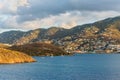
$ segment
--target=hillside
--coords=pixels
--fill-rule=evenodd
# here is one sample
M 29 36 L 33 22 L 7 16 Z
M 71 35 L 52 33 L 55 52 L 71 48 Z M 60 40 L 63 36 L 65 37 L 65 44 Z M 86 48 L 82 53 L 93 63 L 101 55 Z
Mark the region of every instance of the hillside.
M 111 52 L 112 52 L 116 51 L 116 47 L 115 49 L 111 51 L 112 48 L 109 48 L 109 45 L 120 45 L 120 16 L 117 17 L 111 18 L 109 18 L 92 23 L 88 24 L 80 25 L 74 27 L 70 29 L 66 29 L 58 27 L 52 27 L 47 29 L 43 29 L 39 28 L 40 29 L 31 30 L 26 32 L 14 31 L 5 32 L 0 34 L 0 42 L 3 43 L 7 43 L 17 45 L 22 45 L 31 43 L 36 42 L 52 42 L 50 43 L 59 46 L 67 52 L 77 50 L 90 52 L 89 51 L 101 50 L 105 50 L 107 49 Z M 117 49 L 119 48 L 118 46 Z
M 52 56 L 65 55 L 70 55 L 61 49 L 51 44 L 41 43 L 32 43 L 30 44 L 20 45 L 16 45 L 9 48 L 12 50 L 14 50 L 26 53 L 27 54 L 33 56 Z
M 18 31 L 13 31 L 5 32 L 0 34 L 0 42 L 3 43 L 16 44 L 20 45 L 32 42 L 35 42 L 44 40 L 48 39 L 46 40 L 59 40 L 65 38 L 69 36 L 74 37 L 72 36 L 80 37 L 78 36 L 87 37 L 93 37 L 91 36 L 98 37 L 98 36 L 111 37 L 113 39 L 115 39 L 120 40 L 120 16 L 112 18 L 109 18 L 104 20 L 98 21 L 94 23 L 87 24 L 81 25 L 79 25 L 75 27 L 70 29 L 66 29 L 57 27 L 47 28 L 49 29 L 37 29 L 26 32 Z
M 0 64 L 4 64 L 17 63 L 21 63 L 32 62 L 36 61 L 31 57 L 29 56 L 24 53 L 16 51 L 8 50 L 9 49 L 0 48 Z
M 0 34 L 0 43 L 6 43 L 9 44 L 7 43 L 12 44 L 17 40 L 20 39 L 25 33 L 26 32 L 18 31 L 6 31 L 8 32 L 4 32 Z
M 117 34 L 120 34 L 120 16 L 112 18 L 111 18 L 108 18 L 104 20 L 98 21 L 94 23 L 82 25 L 81 26 L 77 26 L 73 28 L 72 29 L 73 33 L 74 31 L 76 35 L 77 34 L 80 33 L 78 34 L 84 33 L 84 37 L 85 36 L 89 34 L 89 36 L 90 36 L 94 35 L 92 36 L 98 35 L 102 35 L 106 37 L 108 37 L 104 35 L 107 35 L 113 38 L 113 39 L 120 39 L 119 36 L 120 38 L 120 35 Z M 91 34 L 92 32 L 92 35 Z M 117 35 L 117 38 L 116 37 Z

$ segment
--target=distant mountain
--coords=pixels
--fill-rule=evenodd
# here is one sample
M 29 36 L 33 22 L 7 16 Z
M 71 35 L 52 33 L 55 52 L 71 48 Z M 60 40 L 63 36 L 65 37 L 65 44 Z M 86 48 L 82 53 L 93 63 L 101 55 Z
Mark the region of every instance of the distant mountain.
M 19 31 L 7 31 L 9 32 L 4 32 L 0 34 L 0 43 L 5 43 L 12 44 L 17 40 L 21 38 L 23 35 L 24 37 L 25 32 Z
M 112 36 L 110 37 L 116 38 L 120 38 L 120 35 L 117 34 L 120 34 L 120 16 L 117 17 L 112 18 L 108 18 L 104 20 L 98 21 L 94 23 L 82 25 L 81 26 L 77 26 L 73 28 L 72 29 L 73 32 L 79 33 L 84 32 L 84 33 L 87 32 L 98 34 L 100 34 L 104 35 L 105 34 L 110 36 L 108 37 Z M 113 33 L 110 35 L 108 34 Z
M 71 40 L 70 41 L 74 40 L 81 37 L 85 37 L 89 38 L 101 36 L 108 38 L 108 37 L 116 40 L 120 41 L 120 16 L 112 18 L 108 18 L 104 20 L 98 21 L 94 23 L 87 24 L 75 26 L 75 27 L 70 29 L 66 29 L 62 28 L 54 27 L 47 29 L 37 29 L 26 32 L 18 31 L 13 31 L 5 32 L 0 34 L 0 42 L 3 43 L 16 44 L 20 45 L 28 43 L 41 41 L 46 39 L 49 40 L 64 40 L 69 37 L 71 37 Z

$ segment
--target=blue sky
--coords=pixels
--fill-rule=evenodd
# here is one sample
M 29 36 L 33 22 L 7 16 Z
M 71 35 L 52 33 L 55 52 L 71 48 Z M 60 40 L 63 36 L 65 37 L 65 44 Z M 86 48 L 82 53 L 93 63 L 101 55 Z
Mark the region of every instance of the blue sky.
M 55 26 L 67 28 L 71 28 L 77 25 L 94 22 L 98 20 L 101 20 L 110 17 L 120 16 L 120 0 L 61 0 L 63 1 L 57 0 L 0 0 L 0 32 L 13 29 L 28 30 L 39 28 L 47 28 L 53 26 Z

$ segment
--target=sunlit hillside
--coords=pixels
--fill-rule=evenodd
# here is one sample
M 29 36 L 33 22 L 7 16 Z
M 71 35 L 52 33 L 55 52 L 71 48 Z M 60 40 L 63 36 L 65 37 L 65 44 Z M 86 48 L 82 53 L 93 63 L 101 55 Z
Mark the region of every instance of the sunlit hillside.
M 8 49 L 0 48 L 0 64 L 14 63 L 20 63 L 33 62 L 35 61 L 32 57 L 25 54 L 21 52 L 9 50 Z

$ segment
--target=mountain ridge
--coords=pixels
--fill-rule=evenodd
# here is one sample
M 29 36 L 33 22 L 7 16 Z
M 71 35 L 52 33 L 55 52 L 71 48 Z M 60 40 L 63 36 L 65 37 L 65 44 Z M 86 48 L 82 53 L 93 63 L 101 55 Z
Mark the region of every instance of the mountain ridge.
M 78 37 L 79 36 L 84 36 L 88 37 L 97 35 L 98 36 L 110 33 L 110 31 L 115 33 L 111 35 L 115 36 L 117 35 L 119 37 L 118 33 L 119 35 L 120 33 L 120 16 L 116 16 L 118 17 L 109 18 L 95 22 L 93 23 L 81 25 L 76 26 L 70 29 L 66 29 L 57 27 L 52 27 L 47 29 L 41 28 L 33 30 L 31 30 L 26 32 L 18 31 L 14 31 L 4 32 L 0 34 L 0 41 L 1 43 L 14 44 L 20 45 L 28 43 L 40 41 L 45 40 L 60 40 L 68 36 L 72 36 L 70 37 L 74 36 Z M 113 39 L 117 39 L 117 37 L 113 37 Z

